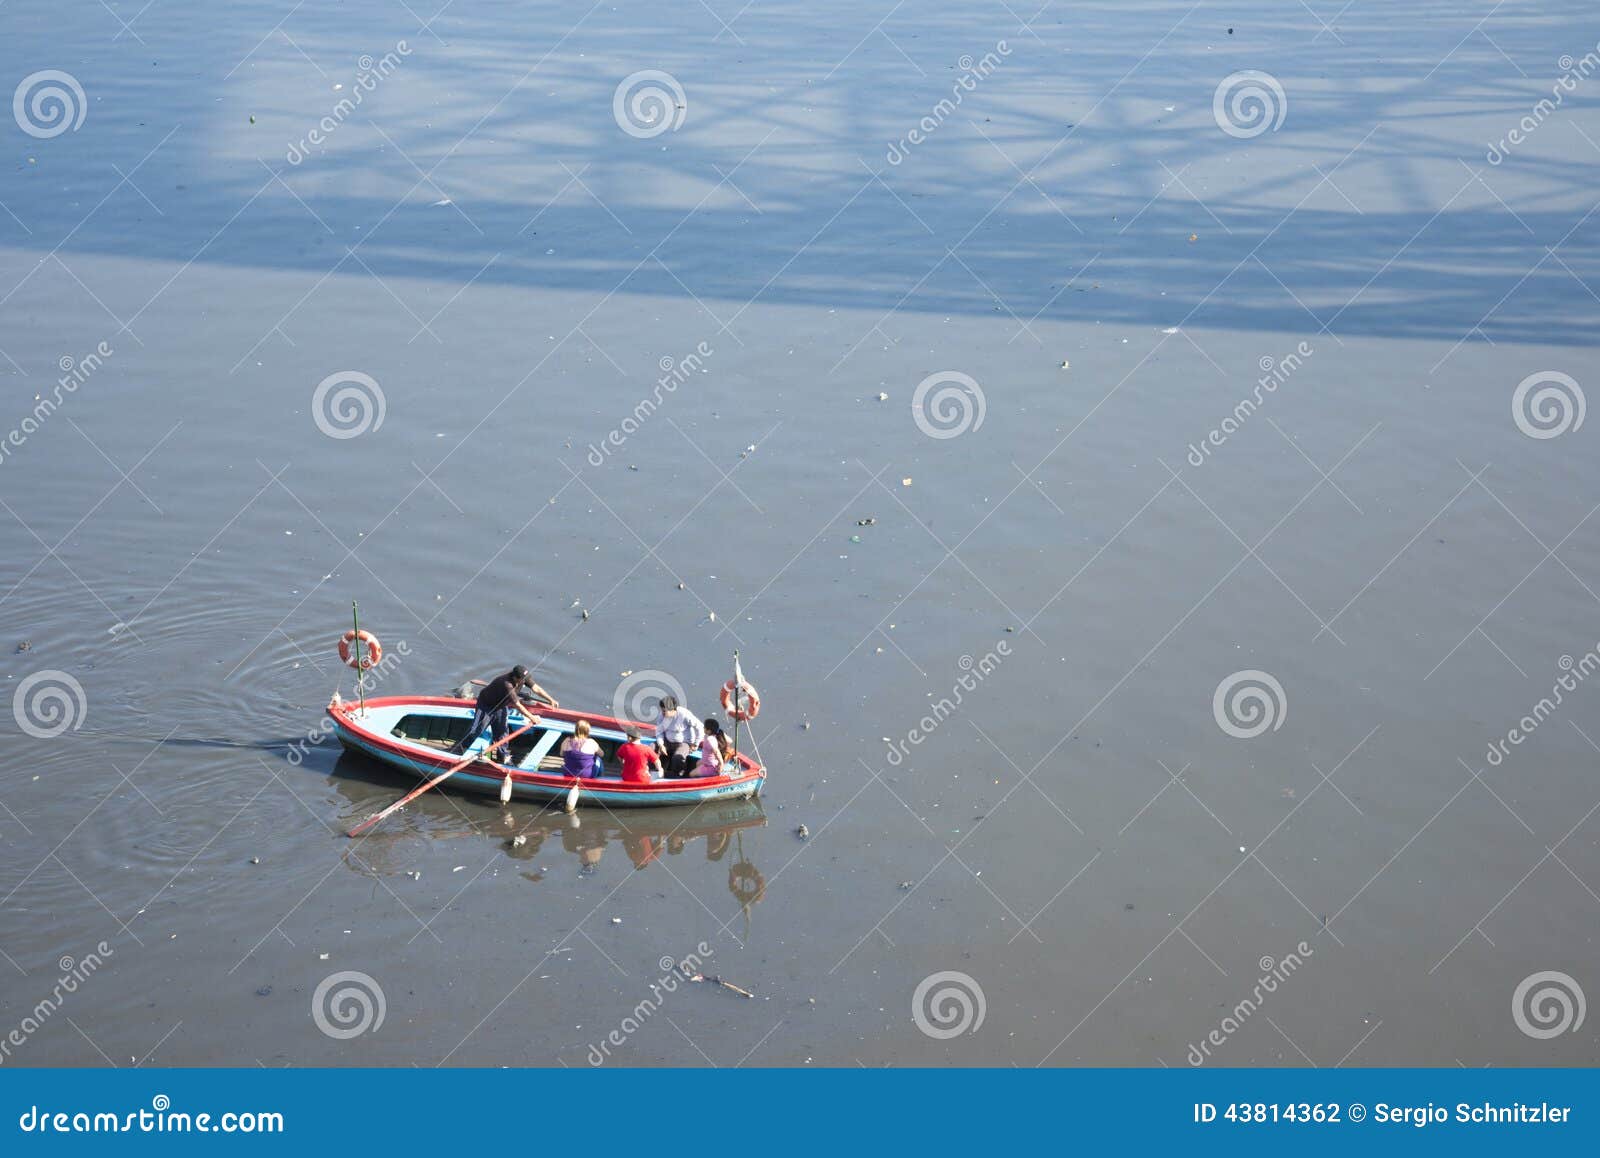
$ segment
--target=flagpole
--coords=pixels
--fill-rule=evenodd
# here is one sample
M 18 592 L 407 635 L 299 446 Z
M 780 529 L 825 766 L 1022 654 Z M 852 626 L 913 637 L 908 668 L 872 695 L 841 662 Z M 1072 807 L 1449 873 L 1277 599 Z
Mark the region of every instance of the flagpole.
M 361 715 L 365 715 L 364 693 L 365 653 L 360 634 L 358 611 L 356 601 L 352 601 L 352 612 L 355 648 L 358 691 Z
M 733 718 L 733 757 L 736 764 L 738 757 L 738 742 L 740 699 L 741 690 L 740 683 L 740 671 L 738 659 L 738 651 L 734 650 L 734 666 L 732 708 L 730 713 Z

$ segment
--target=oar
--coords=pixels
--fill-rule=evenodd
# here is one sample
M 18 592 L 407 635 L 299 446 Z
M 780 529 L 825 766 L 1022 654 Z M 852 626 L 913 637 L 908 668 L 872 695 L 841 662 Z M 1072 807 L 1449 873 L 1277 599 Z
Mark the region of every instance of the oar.
M 414 790 L 382 811 L 369 817 L 347 832 L 348 837 L 356 837 L 461 770 L 476 762 L 489 752 L 539 725 L 543 721 L 535 719 L 489 745 L 482 754 L 470 756 Z

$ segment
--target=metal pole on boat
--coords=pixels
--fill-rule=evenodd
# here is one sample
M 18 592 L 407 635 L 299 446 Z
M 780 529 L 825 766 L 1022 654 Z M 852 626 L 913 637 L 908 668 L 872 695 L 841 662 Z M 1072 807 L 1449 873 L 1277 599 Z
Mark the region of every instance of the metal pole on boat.
M 736 765 L 738 757 L 738 744 L 740 701 L 740 669 L 738 659 L 738 651 L 734 650 L 734 670 L 731 714 L 733 722 L 733 758 Z
M 364 694 L 365 650 L 360 633 L 357 604 L 353 599 L 352 606 L 353 627 L 355 634 L 356 653 L 357 661 L 356 668 L 357 672 L 358 694 L 361 714 L 365 714 Z

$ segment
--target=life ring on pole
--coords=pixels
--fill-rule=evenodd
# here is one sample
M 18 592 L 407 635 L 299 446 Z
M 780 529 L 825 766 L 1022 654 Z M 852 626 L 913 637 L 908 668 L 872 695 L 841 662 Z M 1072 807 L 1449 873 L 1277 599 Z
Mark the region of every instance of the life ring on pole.
M 737 684 L 731 679 L 723 685 L 720 695 L 720 701 L 723 708 L 733 720 L 746 721 L 753 719 L 760 713 L 760 698 L 755 688 L 747 682 Z
M 383 650 L 380 641 L 366 630 L 348 630 L 341 636 L 338 645 L 338 651 L 341 661 L 348 666 L 365 671 L 376 667 L 382 660 Z M 355 646 L 358 639 L 361 645 L 358 650 Z

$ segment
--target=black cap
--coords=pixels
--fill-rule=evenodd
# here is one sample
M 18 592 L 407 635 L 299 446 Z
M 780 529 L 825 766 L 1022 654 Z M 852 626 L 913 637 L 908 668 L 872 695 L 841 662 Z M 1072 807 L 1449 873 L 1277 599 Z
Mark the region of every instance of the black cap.
M 519 664 L 512 669 L 511 674 L 515 679 L 526 679 L 529 675 L 529 671 L 526 666 Z

